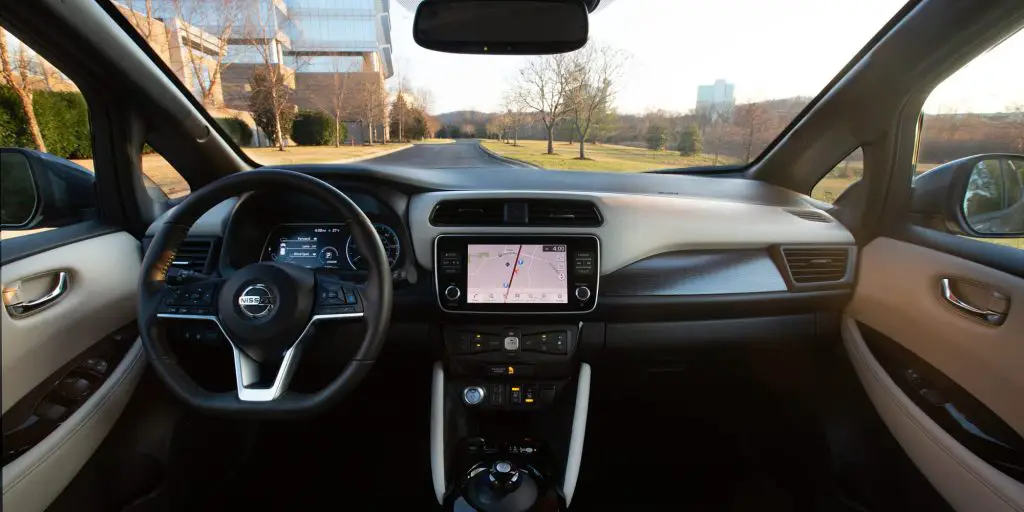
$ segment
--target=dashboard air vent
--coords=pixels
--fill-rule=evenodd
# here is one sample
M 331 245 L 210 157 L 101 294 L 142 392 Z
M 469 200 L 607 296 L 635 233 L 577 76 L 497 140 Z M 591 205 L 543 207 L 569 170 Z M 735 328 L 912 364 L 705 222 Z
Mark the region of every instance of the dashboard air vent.
M 172 264 L 175 267 L 201 273 L 205 270 L 206 264 L 209 257 L 212 246 L 212 242 L 204 240 L 185 240 L 176 254 Z
M 583 200 L 529 200 L 528 205 L 528 224 L 538 226 L 577 227 L 595 227 L 602 225 L 602 219 L 599 211 L 593 203 Z
M 822 212 L 816 210 L 798 209 L 785 209 L 785 211 L 795 216 L 808 221 L 823 223 L 831 223 L 831 218 Z
M 591 201 L 572 199 L 536 199 L 495 198 L 485 199 L 449 200 L 439 202 L 434 208 L 430 218 L 431 225 L 439 226 L 531 226 L 554 227 L 594 227 L 602 225 L 603 221 L 600 211 Z
M 439 202 L 435 207 L 431 215 L 430 220 L 433 225 L 444 226 L 487 226 L 502 225 L 504 216 L 504 202 L 500 200 L 486 199 L 476 200 L 452 200 Z
M 850 248 L 844 247 L 783 247 L 782 253 L 794 283 L 800 284 L 838 282 L 845 278 L 850 257 Z

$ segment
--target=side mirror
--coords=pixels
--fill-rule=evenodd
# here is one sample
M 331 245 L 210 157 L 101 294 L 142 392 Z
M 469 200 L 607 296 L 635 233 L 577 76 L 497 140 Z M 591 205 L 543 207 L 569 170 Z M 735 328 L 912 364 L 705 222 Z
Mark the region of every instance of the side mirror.
M 954 234 L 980 238 L 1011 238 L 1024 237 L 1024 155 L 1004 154 L 982 154 L 961 159 L 939 166 L 916 177 L 913 183 L 912 212 L 918 224 Z
M 90 171 L 67 160 L 34 150 L 19 148 L 0 148 L 0 228 L 7 230 L 23 230 L 58 227 L 94 218 L 96 214 L 94 183 L 95 179 Z

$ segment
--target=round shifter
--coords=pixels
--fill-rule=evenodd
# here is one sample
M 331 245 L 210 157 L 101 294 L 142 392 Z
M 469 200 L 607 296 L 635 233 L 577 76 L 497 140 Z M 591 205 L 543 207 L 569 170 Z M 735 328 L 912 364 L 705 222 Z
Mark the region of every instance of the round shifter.
M 591 292 L 587 286 L 580 286 L 576 288 L 575 293 L 576 298 L 581 301 L 587 301 L 591 296 Z
M 449 285 L 444 292 L 445 297 L 449 300 L 454 301 L 458 299 L 461 295 L 461 290 L 457 286 L 453 285 Z
M 511 461 L 499 460 L 487 467 L 482 463 L 475 466 L 463 488 L 463 496 L 470 509 L 455 507 L 456 511 L 471 510 L 482 512 L 525 512 L 533 510 L 541 497 L 542 489 L 538 486 L 538 482 L 529 469 L 520 470 Z M 557 510 L 557 508 L 542 507 L 535 510 Z
M 489 479 L 495 491 L 502 495 L 508 494 L 514 491 L 518 488 L 522 481 L 519 470 L 510 462 L 502 460 L 494 463 L 489 470 Z

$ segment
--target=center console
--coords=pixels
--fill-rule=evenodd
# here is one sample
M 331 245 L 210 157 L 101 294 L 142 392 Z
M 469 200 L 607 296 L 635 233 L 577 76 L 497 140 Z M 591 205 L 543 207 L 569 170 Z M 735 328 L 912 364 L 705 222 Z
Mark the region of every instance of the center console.
M 438 304 L 447 313 L 440 327 L 446 357 L 435 365 L 431 423 L 431 459 L 435 493 L 446 510 L 500 512 L 565 509 L 572 498 L 581 460 L 590 388 L 590 367 L 579 358 L 579 346 L 588 325 L 572 316 L 594 310 L 598 299 L 600 259 L 599 239 L 589 235 L 439 235 L 435 240 L 435 281 Z

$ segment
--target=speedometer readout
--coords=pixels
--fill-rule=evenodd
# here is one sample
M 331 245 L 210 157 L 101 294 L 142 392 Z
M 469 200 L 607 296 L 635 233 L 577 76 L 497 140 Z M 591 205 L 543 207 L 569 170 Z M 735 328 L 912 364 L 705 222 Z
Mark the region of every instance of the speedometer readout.
M 400 255 L 401 248 L 399 239 L 395 231 L 389 226 L 382 224 L 374 224 L 374 227 L 383 246 L 389 266 L 393 268 L 397 262 Z M 350 235 L 346 244 L 346 250 L 348 261 L 353 268 L 359 270 L 367 270 L 365 259 L 358 249 L 354 238 Z

